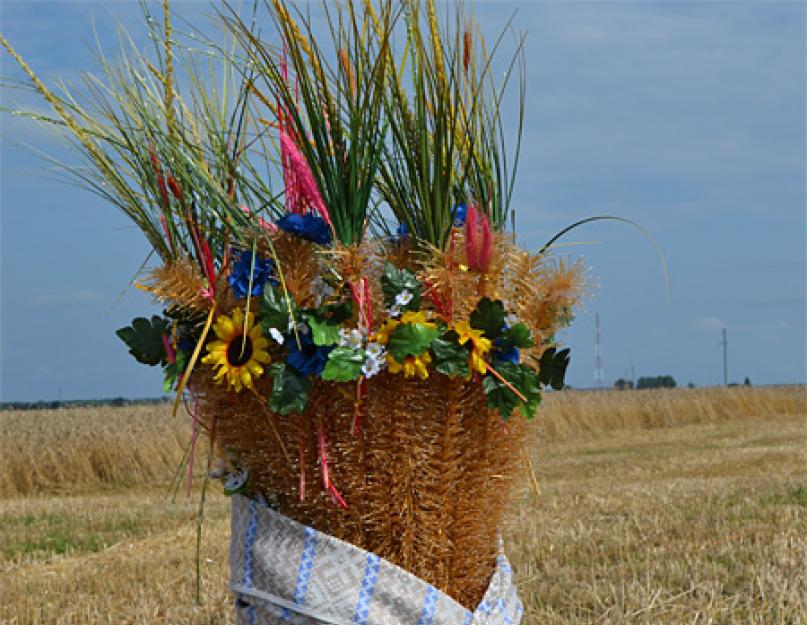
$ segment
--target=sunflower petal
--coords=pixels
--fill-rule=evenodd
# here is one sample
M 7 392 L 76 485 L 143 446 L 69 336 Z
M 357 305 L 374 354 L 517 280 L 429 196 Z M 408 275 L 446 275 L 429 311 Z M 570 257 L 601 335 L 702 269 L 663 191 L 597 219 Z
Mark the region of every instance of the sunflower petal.
M 269 355 L 266 351 L 261 349 L 256 349 L 253 353 L 252 358 L 250 362 L 253 360 L 263 364 L 267 364 L 272 361 Z

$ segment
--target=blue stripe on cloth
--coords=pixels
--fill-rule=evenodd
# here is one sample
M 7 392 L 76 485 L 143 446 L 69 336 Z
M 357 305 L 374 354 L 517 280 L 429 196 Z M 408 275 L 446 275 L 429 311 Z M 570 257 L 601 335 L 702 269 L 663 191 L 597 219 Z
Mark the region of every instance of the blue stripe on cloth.
M 368 619 L 369 609 L 376 583 L 380 566 L 380 557 L 371 553 L 368 554 L 364 573 L 359 592 L 353 620 L 354 625 L 366 625 Z
M 473 617 L 473 613 L 469 610 L 467 611 L 466 612 L 466 617 L 464 623 L 464 625 L 470 625 L 471 622 Z
M 250 517 L 244 545 L 244 566 L 242 584 L 247 587 L 252 587 L 253 559 L 253 547 L 258 525 L 258 517 L 257 504 L 254 500 L 250 500 Z
M 504 555 L 498 555 L 497 558 L 497 568 L 501 571 L 506 574 L 512 574 L 512 568 Z
M 312 576 L 318 541 L 318 532 L 310 527 L 305 527 L 305 539 L 303 551 L 301 557 L 294 593 L 294 603 L 300 605 L 304 605 L 309 583 Z
M 429 585 L 424 601 L 424 605 L 419 619 L 417 625 L 431 625 L 436 609 L 439 593 L 436 588 Z
M 248 625 L 256 625 L 256 609 L 254 605 L 250 605 L 247 611 Z
M 313 570 L 316 554 L 318 539 L 318 532 L 311 527 L 305 527 L 305 537 L 303 550 L 300 557 L 293 599 L 295 605 L 305 605 L 305 600 L 309 584 L 313 574 Z M 289 609 L 283 608 L 281 615 L 282 620 L 290 620 L 291 615 Z
M 477 606 L 476 612 L 483 614 L 487 614 L 492 612 L 494 607 L 492 603 L 488 600 L 484 600 Z

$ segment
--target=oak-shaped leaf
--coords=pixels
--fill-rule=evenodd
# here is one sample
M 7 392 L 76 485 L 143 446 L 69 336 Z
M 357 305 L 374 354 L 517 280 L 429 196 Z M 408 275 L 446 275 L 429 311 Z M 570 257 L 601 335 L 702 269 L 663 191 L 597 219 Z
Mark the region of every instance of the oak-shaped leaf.
M 167 356 L 162 337 L 170 333 L 170 322 L 160 316 L 152 316 L 151 320 L 141 317 L 134 319 L 131 326 L 124 327 L 116 331 L 117 336 L 129 347 L 129 352 L 135 357 L 138 362 L 152 366 L 167 363 Z
M 469 353 L 467 347 L 459 344 L 457 341 L 458 337 L 457 333 L 453 331 L 449 331 L 441 337 L 434 340 L 431 345 L 431 350 L 434 357 L 432 363 L 434 367 L 438 372 L 451 377 L 458 376 L 467 377 L 470 373 L 468 359 Z
M 518 391 L 527 401 L 525 402 L 504 383 L 492 374 L 487 374 L 483 380 L 483 387 L 489 407 L 498 409 L 503 419 L 509 419 L 513 411 L 517 410 L 528 419 L 533 417 L 541 399 L 538 377 L 535 371 L 527 365 L 507 362 L 497 364 L 496 372 Z
M 366 354 L 363 349 L 359 349 L 344 346 L 337 347 L 330 352 L 329 357 L 321 376 L 323 380 L 345 382 L 358 379 L 362 374 L 362 367 L 366 360 Z
M 400 294 L 406 291 L 411 295 L 411 299 L 405 305 L 401 306 L 401 310 L 419 311 L 421 303 L 422 286 L 414 273 L 410 269 L 396 267 L 393 263 L 387 261 L 384 266 L 381 278 L 382 291 L 385 305 L 388 309 L 396 305 L 396 297 Z
M 545 350 L 540 358 L 539 367 L 539 379 L 541 383 L 546 386 L 550 386 L 556 390 L 562 390 L 565 385 L 564 378 L 570 359 L 570 350 L 566 348 L 559 351 L 554 347 L 550 347 Z
M 505 321 L 505 315 L 503 303 L 499 300 L 492 300 L 487 297 L 483 297 L 478 303 L 476 309 L 470 314 L 470 325 L 474 328 L 482 331 L 487 338 L 493 340 L 501 336 Z
M 283 415 L 295 412 L 302 414 L 306 407 L 308 400 L 308 396 L 312 383 L 308 377 L 300 374 L 292 367 L 279 363 L 271 366 L 269 372 L 273 379 L 272 393 L 269 400 L 269 406 L 272 411 Z
M 388 348 L 389 353 L 399 362 L 403 362 L 407 356 L 418 356 L 428 351 L 432 343 L 440 334 L 440 330 L 435 326 L 416 323 L 405 323 L 397 326 L 390 336 Z

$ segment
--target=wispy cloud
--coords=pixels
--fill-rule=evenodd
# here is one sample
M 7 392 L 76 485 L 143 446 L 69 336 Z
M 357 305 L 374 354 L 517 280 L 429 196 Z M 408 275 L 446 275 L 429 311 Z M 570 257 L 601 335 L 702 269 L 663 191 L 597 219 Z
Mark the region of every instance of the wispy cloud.
M 721 330 L 727 327 L 726 322 L 715 316 L 708 317 L 702 317 L 695 320 L 695 324 L 699 329 L 708 330 Z
M 100 293 L 91 289 L 75 288 L 65 287 L 59 290 L 38 294 L 31 297 L 29 301 L 30 305 L 41 308 L 46 307 L 59 307 L 63 306 L 99 303 L 105 301 L 104 296 Z

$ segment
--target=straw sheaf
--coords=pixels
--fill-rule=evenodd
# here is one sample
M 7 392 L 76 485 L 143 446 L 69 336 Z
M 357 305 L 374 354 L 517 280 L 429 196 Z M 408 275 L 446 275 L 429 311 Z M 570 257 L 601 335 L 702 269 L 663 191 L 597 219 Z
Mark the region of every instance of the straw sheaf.
M 207 313 L 210 308 L 210 302 L 203 295 L 205 282 L 196 264 L 186 258 L 182 258 L 172 263 L 149 270 L 145 279 L 137 284 L 138 288 L 151 294 L 157 301 L 183 309 L 195 312 Z
M 495 563 L 498 530 L 504 521 L 511 486 L 520 473 L 526 430 L 523 419 L 512 419 L 504 428 L 499 414 L 488 409 L 478 380 L 454 380 L 435 373 L 423 382 L 383 373 L 368 381 L 360 433 L 354 433 L 356 386 L 315 381 L 305 413 L 279 416 L 266 409 L 271 383 L 265 376 L 257 381 L 255 394 L 234 395 L 213 384 L 208 371 L 195 371 L 191 387 L 199 400 L 201 421 L 209 427 L 213 414 L 217 420 L 217 446 L 249 468 L 253 485 L 259 490 L 273 495 L 282 513 L 384 557 L 450 594 L 466 606 L 476 605 L 482 597 Z M 331 480 L 347 502 L 348 509 L 338 508 L 323 488 L 318 434 L 321 427 L 326 438 Z M 301 501 L 301 485 L 304 481 L 306 495 Z
M 319 260 L 315 250 L 314 244 L 299 237 L 280 231 L 273 239 L 273 246 L 283 273 L 284 286 L 293 300 L 302 307 L 314 306 L 314 295 L 311 289 L 314 278 L 320 274 Z
M 536 344 L 540 346 L 542 339 L 549 339 L 563 324 L 568 323 L 571 309 L 579 300 L 585 287 L 582 262 L 569 262 L 562 259 L 543 259 L 535 270 L 528 274 L 525 279 L 526 289 L 521 290 L 512 302 L 515 311 L 519 318 L 530 327 L 536 340 Z
M 422 280 L 432 286 L 438 293 L 450 295 L 454 305 L 454 319 L 467 319 L 482 297 L 503 300 L 506 308 L 514 312 L 535 331 L 548 327 L 547 323 L 557 321 L 547 317 L 549 309 L 560 310 L 559 304 L 566 306 L 574 304 L 581 295 L 583 271 L 580 264 L 553 260 L 545 255 L 532 255 L 518 248 L 506 233 L 494 232 L 490 265 L 484 273 L 469 271 L 464 233 L 456 228 L 445 251 L 432 247 L 418 255 Z

